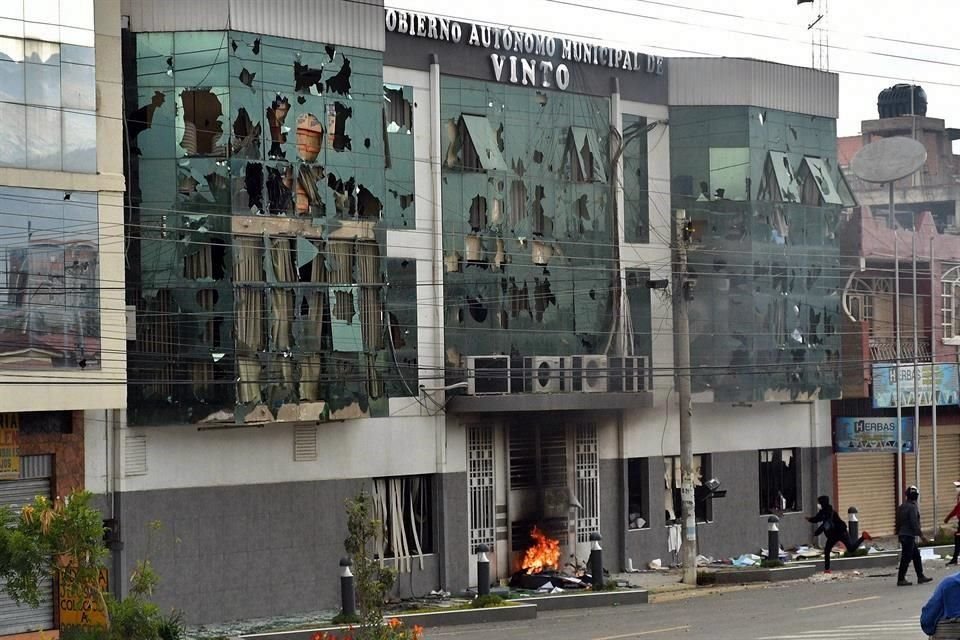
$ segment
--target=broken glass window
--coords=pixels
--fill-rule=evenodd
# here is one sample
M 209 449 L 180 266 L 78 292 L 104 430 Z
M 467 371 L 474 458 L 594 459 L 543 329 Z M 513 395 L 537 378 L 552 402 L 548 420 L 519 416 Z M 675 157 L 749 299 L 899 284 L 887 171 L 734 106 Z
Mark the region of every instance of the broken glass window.
M 451 148 L 457 150 L 453 152 L 454 161 L 461 168 L 467 170 L 506 170 L 507 166 L 500 151 L 497 139 L 487 119 L 483 117 L 463 114 L 454 130 L 454 136 L 451 142 Z M 448 151 L 448 166 L 449 164 L 451 151 Z
M 223 122 L 224 112 L 222 99 L 228 95 L 228 89 L 183 89 L 178 94 L 178 129 L 181 133 L 179 145 L 187 156 L 205 156 L 226 157 L 226 148 L 222 140 L 224 129 Z
M 579 182 L 606 182 L 606 173 L 604 166 L 606 159 L 606 154 L 601 152 L 601 148 L 595 130 L 582 127 L 571 127 L 568 134 L 567 143 L 567 162 L 566 169 L 572 181 Z
M 799 185 L 787 154 L 775 151 L 769 151 L 763 170 L 763 176 L 757 196 L 757 200 L 767 200 L 789 202 L 800 202 Z
M 411 87 L 384 85 L 384 108 L 386 116 L 387 132 L 392 133 L 409 134 L 413 129 L 413 111 L 410 96 L 412 92 Z
M 358 352 L 363 351 L 362 327 L 357 306 L 357 288 L 352 286 L 330 286 L 329 291 L 329 302 L 331 310 L 331 324 L 333 347 L 335 351 L 344 352 Z
M 826 204 L 842 205 L 843 201 L 834 183 L 829 167 L 823 159 L 805 156 L 797 172 L 797 179 L 800 184 L 800 189 L 802 196 L 801 203 L 819 206 Z

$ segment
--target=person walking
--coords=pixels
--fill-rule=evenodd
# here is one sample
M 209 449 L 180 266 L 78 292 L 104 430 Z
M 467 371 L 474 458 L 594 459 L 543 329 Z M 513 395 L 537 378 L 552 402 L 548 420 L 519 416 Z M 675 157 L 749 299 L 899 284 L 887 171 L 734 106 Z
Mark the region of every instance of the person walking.
M 820 523 L 814 534 L 815 537 L 822 533 L 826 535 L 826 541 L 824 547 L 824 573 L 831 573 L 830 565 L 832 549 L 838 542 L 842 543 L 851 554 L 866 540 L 873 539 L 866 530 L 856 541 L 851 542 L 846 524 L 830 503 L 829 497 L 823 494 L 817 498 L 820 508 L 816 515 L 806 518 L 809 522 Z
M 954 481 L 953 483 L 957 492 L 957 501 L 953 509 L 946 517 L 943 522 L 947 524 L 951 518 L 957 517 L 960 524 L 960 481 Z M 958 555 L 960 555 L 960 528 L 954 533 L 954 547 L 953 556 L 951 560 L 947 562 L 947 565 L 958 565 Z
M 905 579 L 909 564 L 912 560 L 917 577 L 918 584 L 930 582 L 933 578 L 926 577 L 923 572 L 923 567 L 917 540 L 926 541 L 921 528 L 919 508 L 917 502 L 919 495 L 919 491 L 916 486 L 911 485 L 906 491 L 906 500 L 896 509 L 896 532 L 898 536 L 901 548 L 901 553 L 898 571 L 897 586 L 908 586 L 913 583 Z

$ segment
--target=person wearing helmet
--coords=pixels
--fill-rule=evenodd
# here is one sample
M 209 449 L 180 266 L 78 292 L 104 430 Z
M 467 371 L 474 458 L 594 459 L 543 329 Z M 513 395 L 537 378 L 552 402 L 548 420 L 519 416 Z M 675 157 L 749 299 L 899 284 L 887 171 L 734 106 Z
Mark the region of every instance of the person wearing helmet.
M 947 524 L 951 518 L 957 517 L 960 523 L 960 481 L 954 481 L 954 485 L 957 491 L 957 502 L 952 511 L 948 514 L 944 520 L 944 524 Z M 947 562 L 947 565 L 958 565 L 958 555 L 960 555 L 960 528 L 954 533 L 954 547 L 953 556 L 951 560 Z
M 917 540 L 926 541 L 921 529 L 919 508 L 917 504 L 919 493 L 917 487 L 912 485 L 906 489 L 906 500 L 896 509 L 896 532 L 898 536 L 901 548 L 901 553 L 898 571 L 897 586 L 908 586 L 912 583 L 906 579 L 907 568 L 912 560 L 919 585 L 933 580 L 923 574 L 923 567 Z
M 820 523 L 814 534 L 815 537 L 823 533 L 827 536 L 824 548 L 824 573 L 831 573 L 830 565 L 832 549 L 840 541 L 851 554 L 866 540 L 872 540 L 870 534 L 865 531 L 856 541 L 851 541 L 846 524 L 830 503 L 829 496 L 822 495 L 817 498 L 820 508 L 814 516 L 806 518 L 809 522 Z

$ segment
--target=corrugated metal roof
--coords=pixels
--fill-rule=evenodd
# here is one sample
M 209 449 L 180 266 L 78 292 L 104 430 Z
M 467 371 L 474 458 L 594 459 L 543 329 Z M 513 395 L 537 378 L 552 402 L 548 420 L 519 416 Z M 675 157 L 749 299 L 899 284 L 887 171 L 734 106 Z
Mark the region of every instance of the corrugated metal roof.
M 382 0 L 364 0 L 360 2 L 347 2 L 343 0 L 273 0 L 266 2 L 259 0 L 122 0 L 122 13 L 130 17 L 130 29 L 135 32 L 235 30 L 379 51 L 384 51 L 385 35 Z
M 668 65 L 669 106 L 755 106 L 832 118 L 838 118 L 839 82 L 837 74 L 760 60 L 727 58 L 671 58 Z

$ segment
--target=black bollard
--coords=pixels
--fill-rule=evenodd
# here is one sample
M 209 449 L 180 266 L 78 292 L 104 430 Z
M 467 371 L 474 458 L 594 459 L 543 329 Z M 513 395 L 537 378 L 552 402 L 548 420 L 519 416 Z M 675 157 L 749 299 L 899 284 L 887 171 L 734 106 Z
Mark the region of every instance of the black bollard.
M 850 540 L 855 542 L 859 537 L 859 530 L 858 511 L 856 507 L 852 506 L 848 508 L 848 529 Z
M 593 532 L 589 536 L 591 543 L 591 550 L 589 560 L 593 589 L 601 589 L 604 583 L 603 576 L 603 572 L 602 549 L 600 543 L 602 539 L 601 533 Z
M 352 561 L 349 557 L 345 557 L 340 560 L 340 578 L 342 615 L 347 618 L 356 616 L 356 602 L 354 586 L 354 577 L 351 570 Z
M 767 558 L 768 564 L 779 561 L 779 527 L 778 529 L 779 518 L 774 515 L 768 516 L 768 554 Z
M 482 596 L 489 595 L 490 591 L 490 561 L 486 553 L 491 549 L 485 544 L 481 544 L 477 546 L 477 566 L 478 586 L 477 590 L 478 596 Z

